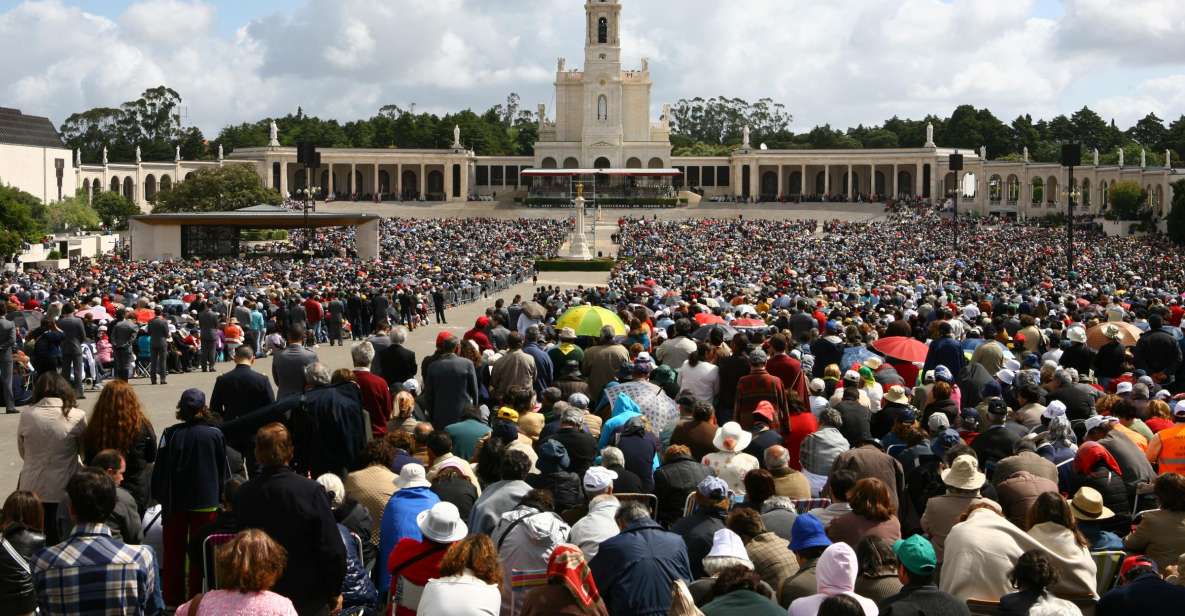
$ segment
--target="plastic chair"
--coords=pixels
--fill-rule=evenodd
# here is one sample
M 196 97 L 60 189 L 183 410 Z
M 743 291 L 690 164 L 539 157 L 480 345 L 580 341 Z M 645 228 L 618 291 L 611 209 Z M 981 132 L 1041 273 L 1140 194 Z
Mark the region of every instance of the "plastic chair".
M 350 535 L 357 546 L 358 550 L 358 558 L 360 563 L 365 563 L 365 559 L 363 555 L 363 544 L 360 536 L 356 533 L 350 531 Z
M 1097 552 L 1092 552 L 1091 556 L 1097 567 L 1096 582 L 1097 591 L 1100 596 L 1112 588 L 1116 581 L 1119 569 L 1123 559 L 1127 554 L 1123 551 L 1101 551 Z
M 999 602 L 980 599 L 971 598 L 966 600 L 966 604 L 970 612 L 974 616 L 997 616 L 999 613 Z
M 687 496 L 685 500 L 685 504 L 683 510 L 683 516 L 689 515 L 694 511 L 695 505 L 695 497 L 696 491 L 694 490 L 687 494 Z
M 202 569 L 203 573 L 202 580 L 203 592 L 207 592 L 210 590 L 217 589 L 217 566 L 214 557 L 213 549 L 219 546 L 227 543 L 236 536 L 232 533 L 213 533 L 204 539 L 202 552 L 203 556 Z

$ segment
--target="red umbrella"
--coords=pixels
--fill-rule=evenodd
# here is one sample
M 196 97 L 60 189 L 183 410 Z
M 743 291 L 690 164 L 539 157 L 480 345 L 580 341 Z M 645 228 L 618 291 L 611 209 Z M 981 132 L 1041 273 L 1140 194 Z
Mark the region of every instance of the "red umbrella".
M 654 294 L 654 289 L 649 286 L 643 285 L 637 285 L 631 288 L 631 292 L 637 294 Z
M 760 319 L 744 318 L 734 320 L 729 324 L 733 327 L 738 329 L 743 328 L 762 328 L 767 327 L 767 323 Z
M 890 357 L 909 362 L 925 362 L 929 347 L 924 343 L 912 338 L 901 336 L 891 336 L 875 340 L 871 346 L 878 351 Z
M 724 319 L 714 314 L 701 312 L 695 315 L 695 321 L 701 326 L 713 324 L 721 324 L 725 323 Z

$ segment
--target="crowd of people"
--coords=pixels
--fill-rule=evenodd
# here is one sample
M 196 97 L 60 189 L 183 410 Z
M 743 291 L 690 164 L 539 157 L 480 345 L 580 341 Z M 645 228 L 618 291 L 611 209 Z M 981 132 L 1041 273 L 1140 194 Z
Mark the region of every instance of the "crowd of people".
M 268 313 L 262 342 L 247 336 L 228 353 L 235 364 L 206 389 L 186 389 L 177 402 L 177 423 L 157 433 L 121 370 L 104 385 L 89 417 L 75 403 L 83 392 L 71 351 L 35 370 L 29 405 L 19 408 L 20 483 L 0 509 L 0 589 L 13 613 L 422 614 L 790 615 L 963 614 L 987 608 L 1010 614 L 1124 614 L 1139 608 L 1170 609 L 1185 593 L 1185 384 L 1181 252 L 1153 238 L 1080 237 L 1077 273 L 1065 274 L 1061 252 L 1040 227 L 997 221 L 964 222 L 959 246 L 949 245 L 951 223 L 926 210 L 906 209 L 873 223 L 727 220 L 621 220 L 621 260 L 607 284 L 567 289 L 537 285 L 533 296 L 494 301 L 461 337 L 439 330 L 432 355 L 420 358 L 406 345 L 418 295 L 492 271 L 525 279 L 531 269 L 509 270 L 504 256 L 543 253 L 562 238 L 567 222 L 487 227 L 502 238 L 482 253 L 445 238 L 466 228 L 448 221 L 402 221 L 398 240 L 435 253 L 398 256 L 379 282 L 333 271 L 306 281 L 299 266 L 256 292 L 227 279 L 165 275 L 135 293 L 131 277 L 87 309 L 112 307 L 112 333 L 138 329 L 119 302 L 149 310 L 148 341 L 175 322 L 254 321 L 261 302 Z M 94 325 L 73 315 L 98 292 L 101 268 L 73 287 L 10 279 L 12 314 L 25 318 L 32 300 L 48 322 L 34 341 Z M 577 331 L 555 323 L 566 310 L 586 303 L 610 308 L 626 326 Z M 350 340 L 350 366 L 327 366 L 315 345 Z M 0 351 L 7 336 L 18 346 L 28 324 L 0 318 Z M 274 354 L 269 376 L 252 367 L 261 352 Z M 113 261 L 106 267 L 153 267 Z

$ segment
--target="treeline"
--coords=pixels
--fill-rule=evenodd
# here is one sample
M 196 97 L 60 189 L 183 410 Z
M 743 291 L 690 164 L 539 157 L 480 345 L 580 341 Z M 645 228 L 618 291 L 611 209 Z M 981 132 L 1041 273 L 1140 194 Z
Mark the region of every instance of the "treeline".
M 744 127 L 749 126 L 753 148 L 763 144 L 772 149 L 833 149 L 919 147 L 925 143 L 926 124 L 933 123 L 937 145 L 974 150 L 986 145 L 989 159 L 1020 159 L 1026 147 L 1031 161 L 1056 162 L 1063 141 L 1082 142 L 1086 162 L 1091 159 L 1091 149 L 1098 148 L 1102 163 L 1114 164 L 1122 147 L 1126 164 L 1138 164 L 1140 149 L 1145 148 L 1148 165 L 1163 165 L 1163 152 L 1170 148 L 1176 161 L 1185 156 L 1185 114 L 1170 123 L 1151 113 L 1124 130 L 1085 107 L 1071 114 L 1036 120 L 1026 113 L 1006 124 L 986 109 L 961 104 L 947 117 L 932 115 L 919 119 L 890 118 L 881 125 L 834 129 L 828 123 L 797 134 L 791 128 L 793 118 L 784 105 L 766 97 L 751 103 L 739 98 L 719 97 L 681 99 L 671 107 L 673 155 L 726 155 L 741 144 Z M 275 119 L 282 146 L 308 140 L 321 147 L 385 148 L 446 148 L 453 142 L 453 125 L 460 126 L 462 144 L 480 155 L 532 155 L 537 135 L 537 118 L 532 110 L 520 108 L 520 97 L 512 92 L 504 102 L 479 113 L 470 110 L 438 115 L 392 105 L 382 106 L 373 117 L 343 123 L 305 114 L 302 109 Z M 185 160 L 214 158 L 220 145 L 226 155 L 238 148 L 268 146 L 270 118 L 224 127 L 214 141 L 207 141 L 198 128 L 181 126 L 182 98 L 176 91 L 161 85 L 116 108 L 96 108 L 68 116 L 60 130 L 69 147 L 81 150 L 84 163 L 100 163 L 103 146 L 107 146 L 110 162 L 132 162 L 138 144 L 144 160 L 171 160 L 178 145 Z

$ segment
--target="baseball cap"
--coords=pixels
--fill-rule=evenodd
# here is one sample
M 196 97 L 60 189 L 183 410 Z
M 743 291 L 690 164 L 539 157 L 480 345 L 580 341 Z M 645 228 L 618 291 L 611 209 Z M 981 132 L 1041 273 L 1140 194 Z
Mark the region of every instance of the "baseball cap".
M 1067 411 L 1065 404 L 1055 399 L 1048 404 L 1042 414 L 1043 417 L 1050 419 L 1060 416 L 1065 416 Z
M 192 412 L 198 411 L 205 406 L 206 402 L 205 394 L 200 389 L 194 388 L 190 388 L 183 391 L 178 403 L 178 408 L 185 411 Z
M 513 422 L 517 422 L 519 418 L 519 415 L 517 411 L 511 407 L 503 406 L 498 409 L 497 414 L 497 418 L 507 420 Z
M 843 375 L 843 381 L 846 383 L 858 383 L 862 380 L 858 372 L 854 370 L 847 370 Z
M 809 390 L 812 392 L 822 392 L 826 390 L 826 385 L 823 379 L 817 377 L 812 379 L 809 383 Z
M 945 413 L 937 412 L 932 414 L 927 421 L 927 425 L 931 434 L 937 434 L 950 427 L 950 423 L 949 419 Z
M 1173 410 L 1173 415 L 1176 417 L 1185 417 L 1185 400 L 1180 400 L 1175 403 Z
M 715 476 L 707 476 L 697 485 L 697 492 L 703 496 L 715 500 L 722 500 L 727 497 L 728 491 L 728 484 L 722 479 Z
M 454 338 L 453 334 L 446 331 L 442 331 L 437 335 L 435 345 L 440 346 L 450 339 Z
M 1154 572 L 1158 572 L 1158 568 L 1155 562 L 1144 555 L 1140 554 L 1126 557 L 1122 562 L 1119 573 L 1120 578 L 1126 580 L 1129 572 L 1133 569 L 1141 567 L 1150 567 Z
M 810 513 L 797 516 L 792 526 L 789 549 L 793 551 L 800 551 L 812 548 L 831 546 L 832 542 L 828 537 L 821 521 Z
M 938 365 L 934 371 L 934 376 L 936 380 L 951 383 L 954 381 L 953 375 L 949 368 L 943 365 Z
M 1131 382 L 1123 381 L 1125 382 L 1119 382 L 1116 386 L 1116 394 L 1126 394 L 1132 392 L 1133 386 Z
M 936 553 L 930 541 L 920 535 L 915 534 L 906 539 L 897 540 L 892 547 L 894 553 L 907 571 L 920 575 L 932 575 L 937 565 Z
M 597 492 L 601 492 L 613 485 L 613 481 L 618 477 L 617 473 L 601 466 L 592 466 L 585 471 L 583 479 L 583 485 L 586 490 Z
M 1085 431 L 1088 432 L 1101 427 L 1109 423 L 1118 422 L 1118 419 L 1110 416 L 1094 415 L 1085 419 Z

